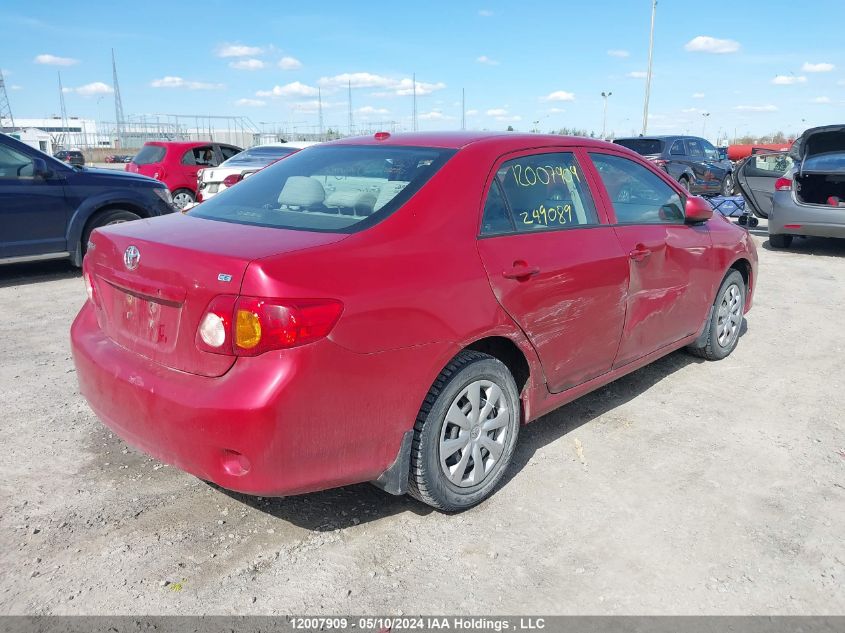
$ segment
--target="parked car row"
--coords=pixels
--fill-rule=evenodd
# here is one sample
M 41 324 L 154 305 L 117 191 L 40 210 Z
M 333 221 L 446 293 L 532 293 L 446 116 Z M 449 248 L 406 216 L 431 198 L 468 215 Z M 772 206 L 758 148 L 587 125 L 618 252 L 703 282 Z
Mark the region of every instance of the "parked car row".
M 104 162 L 109 163 L 128 163 L 132 161 L 133 155 L 129 154 L 115 154 L 113 155 L 109 155 L 104 158 Z

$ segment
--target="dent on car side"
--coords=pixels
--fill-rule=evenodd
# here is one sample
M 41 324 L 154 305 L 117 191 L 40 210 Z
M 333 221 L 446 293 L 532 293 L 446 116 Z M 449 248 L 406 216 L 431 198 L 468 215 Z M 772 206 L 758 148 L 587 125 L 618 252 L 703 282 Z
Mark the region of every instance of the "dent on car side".
M 440 372 L 459 351 L 492 337 L 507 339 L 522 353 L 530 371 L 521 393 L 521 422 L 526 422 L 696 339 L 706 324 L 707 310 L 726 271 L 742 257 L 748 257 L 749 277 L 755 278 L 756 254 L 747 233 L 718 216 L 694 230 L 709 237 L 699 250 L 671 264 L 677 269 L 690 263 L 699 277 L 696 285 L 680 283 L 658 292 L 631 287 L 628 278 L 613 285 L 610 303 L 621 310 L 635 292 L 654 309 L 671 313 L 684 293 L 700 292 L 701 313 L 687 335 L 660 347 L 633 354 L 622 364 L 582 375 L 578 381 L 555 392 L 548 388 L 546 370 L 535 347 L 495 291 L 490 279 L 503 273 L 485 266 L 485 250 L 493 243 L 478 239 L 482 206 L 493 165 L 505 155 L 525 150 L 577 152 L 594 197 L 604 232 L 614 236 L 612 204 L 579 142 L 539 137 L 530 141 L 503 138 L 465 145 L 398 211 L 366 230 L 277 255 L 268 252 L 274 229 L 266 229 L 267 243 L 258 245 L 256 258 L 248 262 L 241 286 L 219 291 L 257 297 L 331 297 L 342 303 L 344 312 L 327 338 L 306 346 L 250 358 L 233 359 L 231 368 L 218 377 L 177 376 L 153 392 L 144 383 L 176 374 L 143 357 L 127 364 L 126 351 L 107 346 L 90 303 L 82 310 L 73 327 L 74 352 L 82 390 L 99 415 L 131 442 L 160 458 L 233 489 L 261 494 L 289 494 L 380 478 L 391 472 L 386 489 L 403 493 L 408 438 L 426 394 Z M 255 456 L 260 476 L 251 478 L 220 471 L 214 441 Z M 142 436 L 120 423 L 120 403 L 135 398 L 162 417 L 148 422 L 162 432 Z M 213 238 L 197 230 L 213 221 L 186 217 L 167 218 L 168 232 L 196 235 L 197 248 L 213 248 Z M 108 238 L 115 258 L 147 226 L 107 229 L 99 237 Z M 175 450 L 168 433 L 186 434 L 178 440 L 190 444 L 190 433 L 197 433 L 196 461 Z M 255 433 L 233 433 L 229 416 L 244 406 Z M 629 266 L 629 253 L 619 243 L 608 251 L 615 270 Z M 608 344 L 618 347 L 624 338 L 624 315 Z M 531 316 L 540 320 L 561 317 L 548 308 Z M 190 409 L 202 400 L 204 418 L 194 420 Z M 632 151 L 611 151 L 648 167 Z M 180 418 L 176 430 L 168 430 L 162 418 Z M 109 363 L 116 369 L 107 376 L 94 367 Z M 665 174 L 657 175 L 679 194 L 679 187 Z M 599 283 L 601 275 L 590 275 L 579 284 Z M 652 312 L 645 310 L 631 325 L 647 321 Z M 152 260 L 154 265 L 165 269 L 169 262 Z M 216 272 L 213 256 L 208 258 L 210 272 Z M 580 318 L 576 308 L 566 318 Z

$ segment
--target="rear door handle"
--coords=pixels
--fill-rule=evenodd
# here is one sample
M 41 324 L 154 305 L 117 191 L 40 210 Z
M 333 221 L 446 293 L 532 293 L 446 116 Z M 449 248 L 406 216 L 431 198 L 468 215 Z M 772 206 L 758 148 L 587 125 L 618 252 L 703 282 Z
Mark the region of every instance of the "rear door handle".
M 629 257 L 634 261 L 640 262 L 644 260 L 651 255 L 652 251 L 649 249 L 642 246 L 639 246 L 629 252 Z
M 511 270 L 502 272 L 503 278 L 511 279 L 524 280 L 540 273 L 540 268 L 535 266 L 529 266 L 522 264 L 524 265 L 515 265 Z

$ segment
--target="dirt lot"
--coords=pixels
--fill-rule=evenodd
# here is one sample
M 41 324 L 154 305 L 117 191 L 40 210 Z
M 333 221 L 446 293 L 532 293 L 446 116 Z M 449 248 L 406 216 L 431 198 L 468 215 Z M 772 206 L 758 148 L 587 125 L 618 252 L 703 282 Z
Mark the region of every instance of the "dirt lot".
M 62 262 L 0 267 L 2 458 L 0 473 L 0 614 L 196 613 L 488 613 L 845 614 L 845 422 L 845 241 L 801 240 L 791 252 L 770 252 L 760 231 L 760 278 L 755 303 L 737 351 L 725 361 L 710 364 L 678 352 L 524 428 L 508 481 L 490 501 L 460 516 L 441 515 L 410 499 L 392 497 L 366 484 L 294 498 L 260 500 L 227 493 L 141 455 L 104 429 L 78 394 L 68 346 L 68 328 L 85 295 L 78 273 Z

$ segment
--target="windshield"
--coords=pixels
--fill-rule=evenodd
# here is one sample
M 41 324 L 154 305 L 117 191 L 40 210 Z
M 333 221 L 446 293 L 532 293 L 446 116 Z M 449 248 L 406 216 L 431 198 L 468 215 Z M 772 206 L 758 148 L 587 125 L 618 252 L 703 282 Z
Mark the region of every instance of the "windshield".
M 802 171 L 835 172 L 845 172 L 845 152 L 832 152 L 810 155 L 803 162 L 802 167 Z
M 376 224 L 403 204 L 424 185 L 455 151 L 435 148 L 352 146 L 316 146 L 296 153 L 288 158 L 258 172 L 247 180 L 198 205 L 190 214 L 198 217 L 235 223 L 281 228 L 330 232 L 353 232 Z
M 616 139 L 614 143 L 621 145 L 641 155 L 652 155 L 662 153 L 664 146 L 664 141 L 657 139 L 635 138 L 631 139 Z
M 133 162 L 137 165 L 144 165 L 162 162 L 166 152 L 165 147 L 157 145 L 146 145 L 133 157 Z
M 220 166 L 224 167 L 247 164 L 252 165 L 265 165 L 290 154 L 296 151 L 299 148 L 287 147 L 265 146 L 251 148 L 241 152 L 223 162 Z

